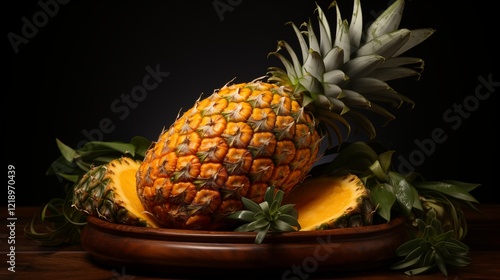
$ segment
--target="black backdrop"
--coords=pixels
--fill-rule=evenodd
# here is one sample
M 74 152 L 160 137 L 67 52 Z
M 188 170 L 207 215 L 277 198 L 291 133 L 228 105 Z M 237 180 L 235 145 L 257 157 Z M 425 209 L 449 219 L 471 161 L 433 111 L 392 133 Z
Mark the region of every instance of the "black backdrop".
M 275 49 L 277 40 L 284 39 L 295 45 L 294 34 L 286 22 L 292 21 L 298 24 L 312 16 L 314 1 L 295 1 L 275 0 L 263 2 L 234 0 L 179 1 L 8 1 L 2 10 L 4 70 L 2 140 L 2 166 L 13 165 L 16 169 L 16 205 L 41 205 L 53 197 L 63 195 L 62 187 L 54 177 L 44 175 L 47 168 L 59 155 L 55 141 L 56 137 L 73 148 L 88 140 L 127 141 L 136 134 L 155 140 L 162 128 L 173 122 L 180 108 L 190 108 L 201 93 L 208 94 L 236 77 L 236 81 L 248 81 L 266 74 L 267 67 L 280 64 L 276 58 L 266 56 Z M 500 88 L 497 15 L 491 2 L 482 1 L 448 4 L 418 0 L 406 1 L 401 28 L 435 28 L 437 33 L 409 53 L 425 60 L 425 69 L 420 80 L 409 79 L 393 84 L 397 89 L 417 102 L 413 110 L 402 109 L 394 111 L 397 119 L 379 130 L 378 140 L 397 152 L 398 159 L 405 161 L 429 179 L 451 179 L 482 184 L 474 193 L 481 203 L 496 203 L 498 146 L 494 135 L 498 127 L 498 99 L 496 90 Z M 391 3 L 387 0 L 362 1 L 365 22 L 369 22 Z M 350 19 L 352 0 L 338 0 L 344 17 Z M 143 79 L 149 74 L 156 79 L 149 79 L 146 91 Z M 325 8 L 331 1 L 318 0 Z M 328 12 L 333 18 L 334 10 Z

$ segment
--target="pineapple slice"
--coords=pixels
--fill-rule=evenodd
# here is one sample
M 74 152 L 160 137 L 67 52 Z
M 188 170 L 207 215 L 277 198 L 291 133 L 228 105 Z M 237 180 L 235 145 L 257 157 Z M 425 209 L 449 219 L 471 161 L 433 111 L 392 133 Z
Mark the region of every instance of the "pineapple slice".
M 139 226 L 158 227 L 156 223 L 151 216 L 146 213 L 142 204 L 137 194 L 136 187 L 135 175 L 141 163 L 125 156 L 111 161 L 109 163 L 91 168 L 81 179 L 75 186 L 73 192 L 73 207 L 91 216 L 97 217 L 111 222 Z
M 302 231 L 311 230 L 327 229 L 368 225 L 372 223 L 372 218 L 374 211 L 370 198 L 369 190 L 365 186 L 361 180 L 355 175 L 349 174 L 344 176 L 330 177 L 323 176 L 319 177 L 311 177 L 307 179 L 288 194 L 284 199 L 284 203 L 290 204 L 294 204 L 298 212 L 298 220 Z

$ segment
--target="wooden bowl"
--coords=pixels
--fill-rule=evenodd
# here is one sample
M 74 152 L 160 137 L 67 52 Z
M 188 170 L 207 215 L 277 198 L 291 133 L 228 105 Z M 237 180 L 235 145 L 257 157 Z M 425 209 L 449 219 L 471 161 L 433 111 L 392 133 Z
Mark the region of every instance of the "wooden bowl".
M 352 228 L 268 234 L 262 244 L 254 244 L 255 233 L 247 232 L 207 231 L 145 228 L 112 223 L 93 217 L 88 217 L 88 223 L 82 233 L 82 245 L 95 261 L 106 266 L 136 271 L 159 273 L 163 275 L 201 275 L 218 274 L 230 275 L 234 273 L 240 276 L 255 273 L 262 276 L 272 272 L 281 275 L 281 279 L 302 279 L 297 273 L 311 274 L 321 272 L 364 270 L 382 266 L 394 261 L 396 248 L 408 240 L 408 230 L 404 218 L 395 218 L 388 223 Z

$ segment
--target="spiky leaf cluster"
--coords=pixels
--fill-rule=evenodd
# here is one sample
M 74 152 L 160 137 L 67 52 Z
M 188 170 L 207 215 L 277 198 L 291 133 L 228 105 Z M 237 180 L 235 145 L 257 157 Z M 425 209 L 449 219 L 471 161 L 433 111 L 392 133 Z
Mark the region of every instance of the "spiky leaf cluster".
M 247 198 L 242 197 L 242 201 L 246 209 L 237 211 L 228 216 L 228 218 L 240 220 L 246 223 L 235 229 L 235 231 L 244 232 L 257 232 L 255 243 L 258 244 L 262 243 L 262 242 L 269 231 L 278 232 L 291 232 L 300 230 L 301 228 L 298 222 L 298 213 L 293 204 L 289 204 L 281 205 L 285 193 L 281 190 L 276 190 L 274 186 L 269 186 L 266 191 L 264 201 L 259 204 Z
M 397 255 L 405 258 L 391 266 L 392 269 L 399 270 L 404 269 L 406 275 L 415 275 L 424 273 L 432 270 L 438 268 L 444 275 L 448 276 L 448 271 L 447 266 L 461 267 L 466 266 L 470 263 L 470 258 L 467 256 L 469 252 L 469 247 L 457 239 L 453 238 L 453 230 L 444 231 L 440 221 L 437 217 L 434 209 L 430 209 L 426 216 L 426 221 L 418 218 L 415 220 L 418 226 L 419 232 L 417 237 L 401 245 L 396 251 Z
M 367 133 L 370 138 L 375 138 L 376 132 L 371 117 L 365 113 L 369 112 L 383 117 L 388 122 L 396 117 L 382 104 L 389 104 L 397 108 L 406 103 L 413 107 L 413 101 L 395 90 L 387 82 L 397 79 L 413 76 L 419 76 L 424 64 L 421 58 L 400 56 L 426 39 L 435 31 L 428 28 L 410 30 L 406 28 L 399 28 L 405 0 L 397 0 L 391 5 L 365 29 L 363 29 L 363 14 L 359 0 L 355 0 L 350 23 L 342 17 L 339 7 L 335 1 L 328 8 L 335 7 L 336 13 L 336 25 L 331 25 L 321 7 L 317 4 L 318 29 L 314 29 L 311 19 L 299 27 L 291 23 L 299 43 L 301 59 L 298 53 L 286 41 L 279 41 L 277 51 L 270 54 L 277 56 L 284 65 L 284 69 L 273 67 L 269 68 L 270 80 L 292 88 L 297 99 L 302 100 L 302 104 L 315 113 L 315 117 L 321 121 L 322 127 L 332 140 L 333 134 L 341 142 L 345 137 L 341 127 L 345 126 L 348 135 L 351 130 L 351 125 Z M 283 48 L 287 51 L 288 57 L 280 53 Z

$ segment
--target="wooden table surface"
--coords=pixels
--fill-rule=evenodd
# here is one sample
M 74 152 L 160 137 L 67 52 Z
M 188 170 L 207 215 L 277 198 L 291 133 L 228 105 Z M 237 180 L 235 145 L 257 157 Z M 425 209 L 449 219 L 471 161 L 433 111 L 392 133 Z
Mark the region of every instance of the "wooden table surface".
M 3 222 L 0 238 L 1 266 L 0 279 L 34 279 L 39 280 L 48 279 L 52 280 L 61 279 L 81 280 L 108 279 L 134 280 L 147 279 L 187 279 L 178 275 L 169 275 L 167 271 L 162 275 L 149 275 L 135 271 L 129 271 L 125 268 L 116 268 L 103 266 L 95 262 L 79 244 L 75 245 L 59 247 L 40 247 L 33 241 L 24 237 L 24 225 L 31 220 L 38 207 L 16 208 L 15 263 L 15 273 L 8 270 L 10 266 L 7 261 L 10 246 L 7 241 L 10 233 L 6 208 L 0 208 L 0 216 Z M 469 229 L 469 233 L 463 242 L 469 246 L 471 262 L 468 266 L 460 268 L 449 268 L 449 274 L 447 278 L 438 271 L 427 274 L 410 277 L 405 275 L 402 271 L 393 271 L 386 267 L 381 267 L 373 270 L 342 273 L 331 273 L 331 275 L 313 275 L 306 279 L 359 279 L 368 280 L 391 279 L 440 279 L 460 280 L 465 279 L 500 279 L 500 205 L 477 205 L 484 215 L 468 211 L 466 212 Z M 271 279 L 266 276 L 266 272 L 262 270 L 261 277 L 251 277 L 253 278 Z M 230 279 L 248 279 L 244 274 Z M 282 279 L 304 279 L 307 277 L 290 277 Z M 220 279 L 225 278 L 224 275 L 216 275 Z

